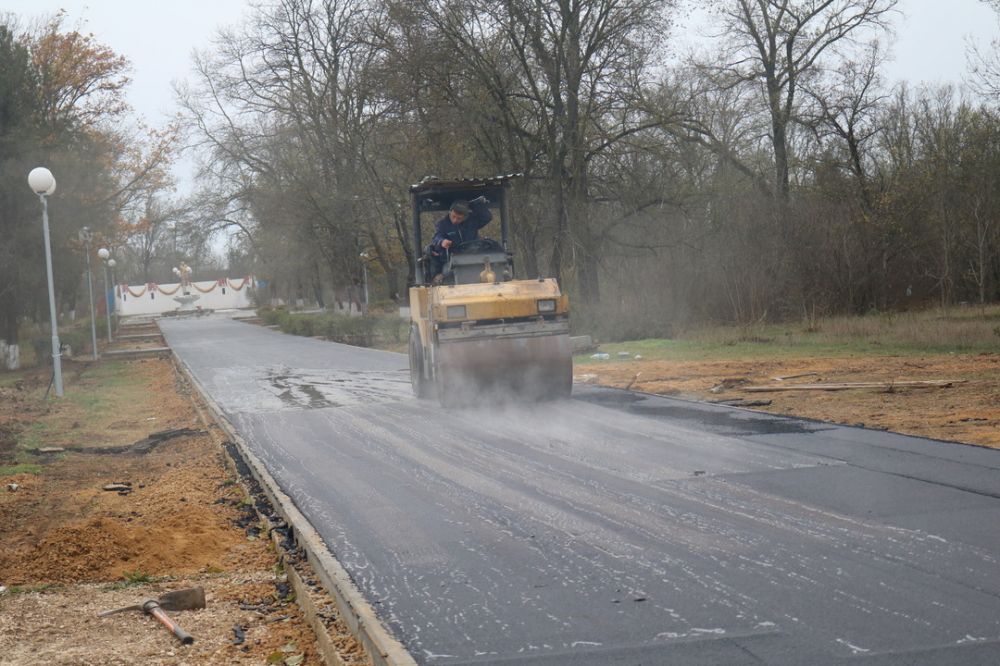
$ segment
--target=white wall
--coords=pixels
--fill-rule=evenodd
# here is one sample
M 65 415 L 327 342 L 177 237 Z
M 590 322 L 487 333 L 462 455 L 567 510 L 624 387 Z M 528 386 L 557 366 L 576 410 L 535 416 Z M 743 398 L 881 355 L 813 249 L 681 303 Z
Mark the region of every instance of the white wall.
M 174 298 L 183 294 L 178 283 L 171 284 L 125 285 L 115 285 L 115 310 L 122 316 L 159 314 L 178 310 L 182 305 Z M 193 302 L 192 307 L 210 310 L 248 308 L 253 307 L 249 296 L 254 284 L 253 278 L 245 278 L 232 279 L 226 278 L 219 281 L 190 282 L 189 293 L 199 297 Z

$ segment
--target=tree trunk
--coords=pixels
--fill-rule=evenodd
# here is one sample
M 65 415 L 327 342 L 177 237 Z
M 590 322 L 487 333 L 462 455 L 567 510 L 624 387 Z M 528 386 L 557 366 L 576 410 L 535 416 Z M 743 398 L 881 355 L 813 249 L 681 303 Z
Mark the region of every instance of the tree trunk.
M 773 148 L 775 160 L 775 190 L 780 201 L 787 202 L 789 197 L 789 170 L 787 148 L 786 123 L 783 119 L 774 118 L 772 123 L 773 133 Z

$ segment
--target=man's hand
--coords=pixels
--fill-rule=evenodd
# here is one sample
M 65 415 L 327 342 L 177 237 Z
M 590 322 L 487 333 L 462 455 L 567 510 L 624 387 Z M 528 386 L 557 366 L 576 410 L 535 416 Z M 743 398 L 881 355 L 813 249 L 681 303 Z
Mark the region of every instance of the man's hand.
M 444 239 L 440 244 L 443 249 L 447 249 L 451 247 L 453 243 L 453 241 L 449 239 Z

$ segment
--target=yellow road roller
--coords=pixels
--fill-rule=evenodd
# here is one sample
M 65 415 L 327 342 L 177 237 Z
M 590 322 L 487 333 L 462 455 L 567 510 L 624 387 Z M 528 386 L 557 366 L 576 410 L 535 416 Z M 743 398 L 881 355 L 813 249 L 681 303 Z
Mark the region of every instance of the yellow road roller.
M 448 180 L 430 176 L 410 187 L 416 275 L 409 293 L 410 311 L 409 358 L 412 387 L 417 398 L 437 398 L 444 406 L 493 399 L 549 399 L 569 396 L 572 386 L 572 357 L 569 338 L 569 302 L 555 278 L 515 278 L 514 256 L 509 246 L 509 191 L 516 174 L 486 178 Z M 425 245 L 424 225 L 436 224 L 431 242 Z M 499 232 L 499 240 L 479 236 L 485 234 Z

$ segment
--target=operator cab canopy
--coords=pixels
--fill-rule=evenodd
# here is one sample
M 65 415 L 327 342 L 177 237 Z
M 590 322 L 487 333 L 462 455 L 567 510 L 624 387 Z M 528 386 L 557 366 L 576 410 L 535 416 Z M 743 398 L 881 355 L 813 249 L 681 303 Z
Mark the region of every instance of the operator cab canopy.
M 429 284 L 429 258 L 425 253 L 421 222 L 423 213 L 434 213 L 432 223 L 449 210 L 455 200 L 468 201 L 483 196 L 489 201 L 489 207 L 499 212 L 500 241 L 483 238 L 473 242 L 463 251 L 451 254 L 443 272 L 446 284 L 464 284 L 481 282 L 480 277 L 488 260 L 492 270 L 500 281 L 512 279 L 513 273 L 513 257 L 509 249 L 509 209 L 507 199 L 510 180 L 517 178 L 522 174 L 510 174 L 484 178 L 441 179 L 435 176 L 428 176 L 410 187 L 412 203 L 414 250 L 417 254 L 416 285 Z

